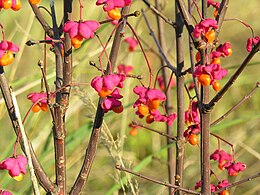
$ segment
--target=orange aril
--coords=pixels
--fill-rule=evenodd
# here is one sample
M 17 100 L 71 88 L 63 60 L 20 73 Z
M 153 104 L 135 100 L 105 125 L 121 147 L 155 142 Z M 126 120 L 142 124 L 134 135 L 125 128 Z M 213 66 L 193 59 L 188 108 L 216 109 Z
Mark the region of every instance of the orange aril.
M 30 3 L 35 5 L 36 4 L 40 3 L 41 0 L 29 0 Z
M 74 48 L 76 49 L 80 48 L 83 41 L 83 37 L 81 35 L 77 35 L 71 39 L 71 43 Z
M 198 81 L 204 86 L 209 86 L 211 82 L 211 80 L 210 75 L 206 74 L 201 74 L 200 76 L 199 74 Z
M 98 93 L 99 96 L 103 98 L 106 97 L 111 94 L 112 91 L 105 88 L 101 88 L 103 89 L 99 92 Z
M 220 162 L 218 166 L 220 170 L 224 170 L 226 168 L 223 167 L 226 162 L 225 160 L 221 162 L 221 164 Z
M 16 0 L 16 3 L 14 7 L 10 7 L 13 9 L 11 10 L 17 11 L 21 9 L 22 4 L 20 0 Z
M 108 16 L 112 19 L 114 20 L 118 20 L 121 19 L 121 14 L 119 10 L 115 8 L 107 12 Z
M 214 18 L 216 18 L 218 14 L 218 10 L 215 10 L 214 13 Z
M 140 105 L 139 107 L 138 105 L 138 110 L 141 115 L 145 116 L 149 115 L 149 108 L 145 105 Z
M 220 83 L 216 81 L 213 83 L 213 88 L 216 92 L 220 91 L 221 87 Z
M 211 30 L 205 33 L 205 37 L 207 38 L 207 43 L 212 43 L 215 39 L 215 31 L 213 30 Z
M 219 195 L 229 195 L 229 194 L 228 190 L 225 190 L 221 191 Z
M 211 60 L 211 64 L 220 64 L 221 62 L 220 58 L 214 58 Z
M 2 0 L 2 7 L 5 9 L 10 9 L 12 6 L 12 0 Z
M 239 172 L 235 172 L 230 176 L 236 176 L 238 173 Z
M 228 48 L 228 55 L 226 56 L 231 56 L 232 54 L 232 49 L 230 48 Z
M 32 111 L 35 112 L 35 113 L 40 111 L 41 109 L 40 105 L 38 104 L 37 104 L 32 107 Z
M 191 134 L 188 136 L 188 140 L 191 145 L 197 145 L 198 143 L 198 138 L 195 134 Z
M 48 105 L 46 104 L 41 104 L 40 107 L 42 111 L 47 111 L 48 109 Z
M 121 106 L 113 107 L 112 109 L 115 113 L 119 113 L 123 112 L 123 108 L 124 109 L 122 105 Z
M 159 106 L 161 101 L 159 99 L 156 99 L 152 100 L 148 100 L 147 104 L 150 110 L 157 110 Z
M 12 52 L 8 51 L 6 51 L 6 52 L 2 57 L 1 59 L 0 57 L 0 65 L 2 66 L 6 66 L 12 63 L 14 59 L 14 56 Z

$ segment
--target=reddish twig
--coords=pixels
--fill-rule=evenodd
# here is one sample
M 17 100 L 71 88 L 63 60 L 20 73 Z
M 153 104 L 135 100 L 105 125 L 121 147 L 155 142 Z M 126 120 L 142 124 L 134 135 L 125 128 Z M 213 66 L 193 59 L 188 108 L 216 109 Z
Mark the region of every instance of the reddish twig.
M 169 24 L 175 28 L 176 27 L 176 23 L 171 20 L 162 14 L 161 11 L 152 5 L 150 3 L 148 0 L 143 0 L 143 1 L 155 14 L 156 15 L 160 17 L 162 19 L 168 24 Z
M 210 135 L 211 135 L 217 138 L 218 139 L 218 149 L 220 149 L 220 143 L 219 139 L 220 140 L 229 145 L 231 148 L 232 153 L 233 161 L 235 161 L 235 151 L 233 145 L 234 144 L 232 144 L 223 138 L 211 132 L 210 131 Z
M 143 54 L 148 67 L 149 73 L 149 85 L 147 86 L 151 87 L 152 81 L 152 72 L 150 63 L 148 58 L 145 52 L 141 42 L 139 39 L 139 38 L 136 32 L 132 26 L 127 22 L 127 24 L 133 33 L 135 38 L 136 38 L 137 41 L 140 47 Z
M 198 13 L 201 20 L 203 20 L 204 19 L 200 10 L 196 1 L 194 0 L 193 0 L 193 4 L 195 7 Z
M 231 113 L 239 107 L 239 106 L 252 97 L 252 96 L 256 91 L 259 87 L 260 89 L 260 82 L 257 82 L 255 87 L 245 96 L 230 109 L 224 114 L 219 118 L 212 123 L 211 122 L 211 126 L 213 126 L 217 124 L 224 119 Z
M 229 19 L 224 19 L 224 21 L 237 21 L 244 25 L 245 27 L 249 28 L 252 34 L 252 37 L 254 37 L 254 31 L 252 27 L 251 26 L 240 19 L 238 18 L 227 18 Z
M 147 176 L 145 176 L 141 174 L 134 172 L 132 170 L 121 167 L 123 166 L 117 165 L 116 164 L 116 169 L 120 170 L 121 171 L 127 172 L 143 179 L 145 179 L 154 183 L 155 183 L 165 186 L 176 189 L 181 191 L 186 192 L 190 194 L 198 194 L 198 195 L 201 193 L 192 190 L 186 189 L 172 184 L 168 184 L 170 183 L 160 181 Z
M 132 123 L 133 125 L 141 127 L 148 130 L 159 134 L 159 135 L 167 137 L 167 138 L 172 140 L 177 141 L 176 137 L 169 134 L 165 133 L 161 131 L 159 131 L 154 129 L 141 124 L 142 123 L 136 122 L 138 121 L 133 121 Z

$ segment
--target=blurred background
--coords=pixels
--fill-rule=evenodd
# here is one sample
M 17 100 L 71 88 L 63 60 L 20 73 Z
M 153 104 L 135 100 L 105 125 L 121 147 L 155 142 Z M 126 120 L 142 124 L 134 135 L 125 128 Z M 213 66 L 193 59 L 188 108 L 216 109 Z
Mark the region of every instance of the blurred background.
M 139 128 L 136 136 L 128 135 L 131 129 L 128 125 L 134 120 L 144 122 L 135 115 L 135 111 L 132 106 L 137 97 L 131 90 L 140 83 L 134 79 L 127 79 L 122 90 L 124 110 L 123 114 L 107 113 L 105 117 L 101 140 L 89 179 L 83 194 L 116 194 L 124 192 L 131 194 L 131 186 L 141 194 L 168 194 L 168 188 L 134 177 L 126 176 L 125 172 L 117 172 L 114 165 L 123 163 L 127 167 L 146 175 L 162 181 L 168 181 L 167 165 L 166 138 Z M 96 93 L 90 86 L 91 79 L 100 73 L 97 69 L 89 65 L 89 60 L 93 61 L 98 65 L 98 58 L 102 49 L 98 40 L 94 38 L 85 42 L 80 49 L 73 49 L 73 82 L 78 84 L 72 87 L 70 105 L 66 118 L 67 128 L 67 182 L 69 190 L 73 183 L 81 166 L 90 135 L 98 97 Z M 30 92 L 41 92 L 41 72 L 36 62 L 43 59 L 43 43 L 29 47 L 24 44 L 29 40 L 44 40 L 44 32 L 32 11 L 29 2 L 22 0 L 22 7 L 20 11 L 4 10 L 0 11 L 0 21 L 5 28 L 6 39 L 18 44 L 20 48 L 13 64 L 5 68 L 6 76 L 17 95 L 22 117 L 26 114 L 32 104 L 26 97 Z M 260 113 L 260 94 L 258 90 L 253 96 L 225 119 L 218 124 L 212 127 L 211 131 L 223 137 L 234 146 L 236 160 L 246 163 L 248 169 L 234 177 L 227 177 L 226 171 L 217 170 L 217 164 L 212 161 L 212 168 L 221 180 L 225 179 L 234 182 L 260 171 L 260 135 L 259 131 Z M 49 112 L 40 112 L 38 113 L 30 113 L 24 125 L 28 135 L 43 166 L 47 173 L 54 179 L 54 158 L 52 136 L 52 124 Z M 233 55 L 222 61 L 222 67 L 229 69 L 229 75 L 221 81 L 222 86 L 247 55 L 246 42 L 251 35 L 250 29 L 236 21 L 225 21 L 219 37 L 221 43 L 228 41 L 232 44 Z M 217 104 L 212 115 L 212 121 L 220 117 L 230 108 L 253 89 L 259 80 L 259 73 L 260 55 L 256 54 L 248 66 L 221 101 Z M 237 0 L 230 2 L 226 18 L 238 18 L 251 26 L 254 30 L 255 35 L 260 35 L 259 12 L 260 0 Z M 13 155 L 13 144 L 16 138 L 2 97 L 0 94 L 0 149 L 0 160 Z M 200 180 L 199 148 L 186 143 L 185 159 L 184 186 L 193 190 L 196 182 Z M 141 38 L 142 42 L 152 66 L 154 76 L 160 67 L 160 59 L 155 53 L 151 52 L 151 48 L 158 52 L 146 26 L 143 17 L 139 16 L 138 18 L 132 17 L 128 20 Z M 143 83 L 148 85 L 148 70 L 142 53 L 139 47 L 135 52 L 129 53 L 127 44 L 123 41 L 120 50 L 117 63 L 134 66 L 133 74 L 144 76 Z M 14 194 L 32 194 L 31 184 L 28 173 L 22 182 L 17 182 L 10 177 L 6 171 L 0 171 L 0 184 L 1 188 L 10 190 Z M 96 6 L 94 0 L 84 1 L 83 20 L 106 20 L 106 16 L 101 6 Z M 229 194 L 260 194 L 259 178 L 231 189 Z M 165 23 L 165 37 L 167 41 L 167 55 L 172 64 L 175 64 L 175 30 Z M 47 76 L 50 87 L 54 92 L 55 64 L 55 58 L 53 53 L 48 49 L 52 46 L 47 45 Z M 157 33 L 156 18 L 141 0 L 133 0 L 130 12 L 143 9 L 145 10 L 153 30 Z M 164 15 L 174 21 L 174 1 L 161 1 Z M 97 32 L 104 44 L 115 26 L 108 23 L 103 25 Z M 185 68 L 190 67 L 188 40 L 187 32 L 185 30 Z M 55 1 L 56 12 L 58 23 L 62 20 L 63 6 L 61 1 Z M 79 1 L 73 1 L 73 20 L 79 20 Z M 165 124 L 151 123 L 151 127 L 165 132 Z M 211 137 L 211 152 L 217 150 L 217 138 Z M 51 17 L 45 10 L 40 9 L 47 22 L 51 25 Z M 176 110 L 176 89 L 172 88 L 174 110 Z M 221 143 L 221 148 L 231 153 L 230 145 Z M 124 37 L 132 37 L 133 33 L 126 27 Z M 50 9 L 48 0 L 42 0 L 40 5 Z M 102 56 L 103 65 L 107 63 L 106 56 Z M 186 79 L 187 85 L 191 81 L 191 77 L 187 75 Z M 187 110 L 189 101 L 188 94 L 185 99 Z M 213 17 L 213 11 L 211 7 L 208 14 Z M 173 126 L 174 135 L 176 132 L 176 121 Z M 111 41 L 106 51 L 109 53 L 111 46 Z M 211 98 L 216 93 L 212 90 Z M 213 184 L 216 180 L 212 176 Z

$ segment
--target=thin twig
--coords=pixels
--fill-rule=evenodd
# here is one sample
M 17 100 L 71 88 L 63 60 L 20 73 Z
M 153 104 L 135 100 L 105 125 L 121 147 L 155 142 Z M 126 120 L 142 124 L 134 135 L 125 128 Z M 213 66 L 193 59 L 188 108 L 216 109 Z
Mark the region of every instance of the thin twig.
M 146 15 L 143 10 L 141 10 L 145 20 L 147 26 L 150 32 L 150 34 L 153 38 L 157 47 L 159 51 L 167 66 L 176 74 L 176 70 L 177 71 L 175 67 L 171 64 L 166 56 L 163 51 L 153 31 L 151 28 L 151 27 L 146 16 Z
M 143 0 L 144 3 L 157 15 L 161 18 L 168 24 L 169 24 L 175 28 L 176 28 L 176 23 L 171 20 L 162 14 L 157 8 L 150 4 L 151 3 L 147 0 Z
M 197 101 L 200 108 L 201 106 L 201 100 L 200 96 L 198 83 L 196 77 L 194 75 L 195 67 L 201 64 L 199 63 L 201 62 L 194 63 L 194 52 L 193 54 L 194 47 L 192 38 L 189 35 L 189 51 L 190 57 L 191 67 L 186 70 L 182 72 L 183 76 L 184 76 L 185 73 L 191 73 L 192 75 L 192 79 L 194 84 L 194 88 L 197 99 Z M 188 11 L 191 16 L 192 14 L 192 9 L 194 5 L 194 4 L 191 3 L 191 0 L 187 1 L 189 2 Z
M 13 103 L 15 116 L 17 119 L 20 130 L 22 140 L 24 145 L 25 153 L 27 157 L 29 170 L 30 171 L 30 175 L 33 187 L 34 194 L 36 195 L 40 195 L 37 178 L 36 178 L 32 161 L 31 153 L 30 150 L 27 137 L 25 133 L 24 126 L 23 126 L 21 117 L 20 113 L 19 108 L 16 97 L 14 92 L 11 92 L 11 96 Z
M 226 18 L 228 19 L 224 19 L 224 21 L 237 21 L 244 25 L 246 27 L 250 29 L 252 35 L 250 36 L 254 37 L 255 35 L 254 36 L 254 31 L 252 27 L 250 25 L 246 23 L 242 20 L 238 18 Z
M 52 119 L 55 125 L 55 116 L 53 106 L 51 104 L 50 100 L 52 99 L 51 94 L 47 80 L 46 75 L 46 71 L 45 73 L 43 63 L 40 59 L 38 62 L 38 64 L 41 70 L 43 78 L 43 81 L 45 86 L 47 98 L 47 103 L 49 107 L 51 113 Z
M 37 6 L 37 5 L 30 4 L 35 15 L 38 20 L 49 37 L 53 37 L 54 35 L 53 29 L 51 28 L 43 17 L 38 7 Z
M 169 184 L 169 183 L 157 180 L 150 177 L 148 177 L 144 175 L 134 172 L 132 170 L 121 167 L 123 166 L 117 165 L 116 164 L 116 169 L 118 169 L 118 170 L 130 173 L 136 176 L 158 184 L 169 187 L 186 192 L 192 194 L 198 194 L 198 195 L 201 193 L 191 190 L 187 189 L 171 184 Z
M 150 44 L 151 43 L 147 43 L 146 40 L 141 37 L 139 37 L 140 41 L 147 47 L 147 50 L 151 52 L 157 56 L 162 59 L 162 56 L 156 51 L 154 51 L 156 50 L 152 48 Z
M 260 82 L 257 82 L 255 87 L 245 96 L 230 109 L 224 114 L 219 118 L 212 123 L 211 124 L 210 126 L 213 126 L 217 124 L 224 119 L 231 113 L 235 110 L 242 104 L 246 101 L 251 98 L 254 93 L 255 93 L 258 88 L 260 88 Z
M 136 31 L 135 30 L 131 25 L 130 23 L 126 22 L 126 23 L 131 30 L 134 35 L 134 36 L 136 39 L 143 54 L 147 65 L 148 66 L 149 74 L 149 83 L 148 87 L 151 87 L 152 81 L 152 76 L 153 76 L 152 72 L 151 65 L 147 56 L 141 43 L 141 41 L 140 41 Z
M 195 43 L 195 40 L 193 36 L 192 37 L 193 28 L 194 30 L 194 25 L 193 23 L 191 14 L 189 13 L 187 9 L 184 1 L 182 0 L 177 0 L 177 4 L 179 8 L 183 18 L 184 18 L 185 25 L 188 31 L 190 36 L 194 43 Z
M 217 194 L 224 190 L 240 185 L 246 182 L 250 181 L 259 177 L 260 177 L 260 172 L 254 175 L 241 180 L 237 182 L 235 182 L 231 184 L 230 185 L 223 188 L 221 188 L 212 193 L 213 194 Z
M 218 36 L 224 20 L 228 6 L 229 0 L 222 0 L 220 6 L 220 7 L 218 11 L 218 15 L 217 13 L 216 19 L 218 24 L 218 28 L 216 30 L 216 35 L 215 40 L 216 40 Z
M 146 129 L 153 132 L 157 133 L 162 136 L 164 136 L 172 140 L 177 141 L 176 137 L 168 134 L 161 131 L 156 130 L 154 129 L 141 124 L 142 123 L 136 122 L 138 121 L 133 121 L 132 124 Z

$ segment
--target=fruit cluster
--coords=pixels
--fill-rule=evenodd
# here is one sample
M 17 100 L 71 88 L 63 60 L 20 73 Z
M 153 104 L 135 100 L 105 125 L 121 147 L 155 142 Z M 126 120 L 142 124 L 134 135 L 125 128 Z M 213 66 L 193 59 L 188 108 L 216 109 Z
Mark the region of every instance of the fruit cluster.
M 149 124 L 153 122 L 154 121 L 163 122 L 167 122 L 168 125 L 171 126 L 173 122 L 176 118 L 176 113 L 166 114 L 161 114 L 158 108 L 159 108 L 160 104 L 166 100 L 166 98 L 165 94 L 161 91 L 157 89 L 152 89 L 141 86 L 137 86 L 133 89 L 134 93 L 138 95 L 139 97 L 136 101 L 132 107 L 137 108 L 136 114 L 141 118 L 146 117 L 146 122 Z
M 212 85 L 213 89 L 218 92 L 221 88 L 220 84 L 218 81 L 225 77 L 228 73 L 229 72 L 225 69 L 221 67 L 220 57 L 224 57 L 222 58 L 229 57 L 232 53 L 231 45 L 229 42 L 225 42 L 227 43 L 221 44 L 216 48 L 216 51 L 212 51 L 209 56 L 211 62 L 207 65 L 200 65 L 200 64 L 196 67 L 194 72 L 194 76 L 197 77 L 198 81 L 201 85 L 206 86 Z M 200 54 L 198 51 L 196 54 L 196 60 L 199 64 L 200 62 Z
M 1 162 L 0 163 L 0 170 L 8 170 L 9 175 L 14 179 L 17 181 L 21 181 L 23 179 L 23 175 L 26 174 L 27 158 L 25 156 L 21 155 L 18 155 L 13 157 L 7 158 Z
M 64 24 L 63 31 L 67 33 L 69 33 L 70 39 L 71 37 L 71 42 L 72 46 L 76 49 L 81 47 L 84 38 L 87 39 L 92 38 L 94 37 L 94 33 L 100 26 L 100 25 L 97 21 L 91 20 L 87 20 L 85 21 L 78 21 L 80 22 L 73 21 L 69 21 Z
M 10 64 L 14 61 L 14 56 L 13 52 L 17 52 L 19 51 L 19 47 L 15 44 L 9 41 L 2 40 L 0 43 L 0 66 L 6 66 Z
M 191 145 L 197 145 L 199 140 L 197 136 L 200 132 L 200 120 L 198 108 L 198 104 L 197 101 L 191 101 L 188 109 L 185 113 L 185 122 L 188 127 L 184 132 L 184 136 Z
M 119 88 L 122 88 L 124 85 L 124 81 L 126 77 L 126 75 L 125 74 L 117 73 L 118 74 L 113 74 L 98 76 L 92 79 L 91 84 L 91 85 L 96 91 L 101 98 L 103 98 L 102 105 L 104 112 L 109 112 L 107 111 L 112 110 L 116 113 L 121 113 L 123 110 L 123 106 L 120 100 L 123 96 L 120 93 Z
M 12 10 L 17 11 L 21 9 L 22 5 L 21 1 L 19 0 L 0 0 L 0 11 L 2 7 L 4 9 L 6 10 L 11 8 Z
M 27 95 L 27 99 L 31 100 L 31 101 L 33 104 L 32 111 L 36 113 L 37 112 L 41 111 L 41 110 L 46 112 L 48 110 L 47 99 L 47 94 L 43 92 L 37 93 L 38 92 L 34 92 L 32 93 L 31 93 Z M 54 94 L 51 94 L 52 99 L 54 96 Z

